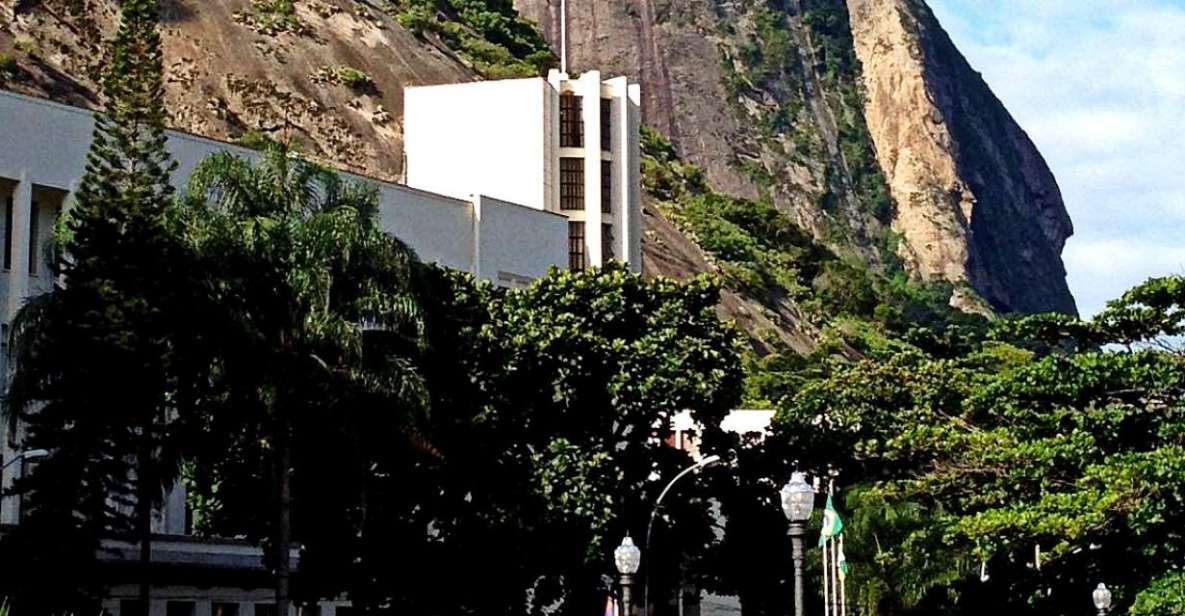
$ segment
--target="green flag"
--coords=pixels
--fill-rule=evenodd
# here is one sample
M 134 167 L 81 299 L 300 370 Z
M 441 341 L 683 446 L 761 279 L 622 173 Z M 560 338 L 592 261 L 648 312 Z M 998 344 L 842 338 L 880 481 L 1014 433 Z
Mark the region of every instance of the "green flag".
M 818 545 L 822 548 L 831 538 L 839 536 L 843 530 L 843 523 L 834 507 L 832 497 L 829 493 L 827 500 L 823 518 L 823 524 L 821 534 Z
M 848 572 L 848 566 L 844 552 L 842 539 L 841 539 L 838 546 L 837 563 L 838 574 L 841 581 L 846 579 Z

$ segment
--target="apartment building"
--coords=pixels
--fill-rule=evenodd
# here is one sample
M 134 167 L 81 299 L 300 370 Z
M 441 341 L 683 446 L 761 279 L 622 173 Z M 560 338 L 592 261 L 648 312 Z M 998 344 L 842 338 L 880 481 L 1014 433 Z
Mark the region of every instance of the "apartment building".
M 567 218 L 568 266 L 573 269 L 599 266 L 612 259 L 628 263 L 636 272 L 641 269 L 640 112 L 640 87 L 623 77 L 605 80 L 597 70 L 574 77 L 553 69 L 546 78 L 461 83 L 408 88 L 405 93 L 405 164 L 407 185 L 460 198 L 478 191 L 541 211 L 559 214 Z
M 523 287 L 553 267 L 583 269 L 617 258 L 640 272 L 640 182 L 638 166 L 638 88 L 621 79 L 604 81 L 594 72 L 573 80 L 554 72 L 550 78 L 410 88 L 405 131 L 409 138 L 407 184 L 390 183 L 343 173 L 348 179 L 370 182 L 379 192 L 382 228 L 409 244 L 422 259 L 467 272 L 505 287 Z M 3 231 L 0 276 L 0 340 L 7 341 L 8 325 L 28 297 L 52 290 L 50 242 L 57 217 L 68 206 L 83 174 L 95 120 L 89 111 L 0 90 L 0 227 Z M 199 539 L 189 536 L 184 490 L 174 489 L 153 521 L 154 599 L 150 608 L 151 616 L 275 616 L 270 577 L 258 548 L 240 541 Z M 135 606 L 139 577 L 134 565 L 138 547 L 111 540 L 100 557 L 108 564 L 110 597 L 103 606 L 111 616 L 140 612 Z M 179 166 L 173 179 L 180 188 L 200 161 L 214 152 L 229 150 L 248 158 L 256 155 L 249 149 L 171 130 L 167 145 Z M 21 458 L 20 431 L 0 421 L 0 467 L 0 487 L 7 488 L 36 461 Z M 20 523 L 20 497 L 0 497 L 0 527 Z M 349 607 L 343 600 L 318 605 L 319 616 L 333 616 Z M 505 117 L 489 116 L 487 103 L 506 111 Z M 0 379 L 9 368 L 0 364 Z

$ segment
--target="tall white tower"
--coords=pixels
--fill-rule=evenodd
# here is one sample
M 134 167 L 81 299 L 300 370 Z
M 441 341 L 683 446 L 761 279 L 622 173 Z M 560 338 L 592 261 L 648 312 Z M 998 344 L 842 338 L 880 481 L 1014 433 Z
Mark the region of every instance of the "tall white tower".
M 564 216 L 568 219 L 569 266 L 574 269 L 599 266 L 611 259 L 623 261 L 635 271 L 641 271 L 640 87 L 624 77 L 603 80 L 599 71 L 588 71 L 574 80 L 564 72 L 554 70 L 545 78 L 477 82 L 406 88 L 404 100 L 406 180 L 411 187 L 467 199 L 480 194 Z

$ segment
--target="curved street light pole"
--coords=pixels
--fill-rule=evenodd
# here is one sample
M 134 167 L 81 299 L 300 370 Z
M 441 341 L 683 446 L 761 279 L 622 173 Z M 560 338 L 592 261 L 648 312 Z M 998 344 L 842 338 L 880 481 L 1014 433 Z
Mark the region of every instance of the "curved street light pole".
M 663 500 L 677 482 L 687 475 L 695 471 L 719 462 L 721 459 L 719 455 L 711 455 L 685 469 L 675 476 L 664 488 L 656 500 L 651 512 L 647 526 L 644 550 L 649 563 L 654 563 L 650 553 L 650 542 L 653 525 L 659 509 Z M 644 574 L 643 597 L 643 607 L 642 616 L 649 616 L 649 575 L 651 567 L 648 563 Z
M 44 449 L 34 449 L 30 450 L 26 450 L 19 453 L 1 467 L 0 468 L 0 472 L 2 472 L 12 465 L 23 460 L 29 460 L 44 457 L 49 455 L 49 451 Z

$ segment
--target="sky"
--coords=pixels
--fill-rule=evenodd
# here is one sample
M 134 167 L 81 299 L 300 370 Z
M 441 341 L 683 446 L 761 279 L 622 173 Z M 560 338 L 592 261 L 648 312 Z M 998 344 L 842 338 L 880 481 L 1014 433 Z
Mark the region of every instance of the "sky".
M 1185 274 L 1185 0 L 928 0 L 931 7 L 952 39 L 1038 146 L 1058 180 L 1076 230 L 1064 253 L 1070 287 L 1084 316 L 1093 315 L 1128 288 L 1154 275 Z

